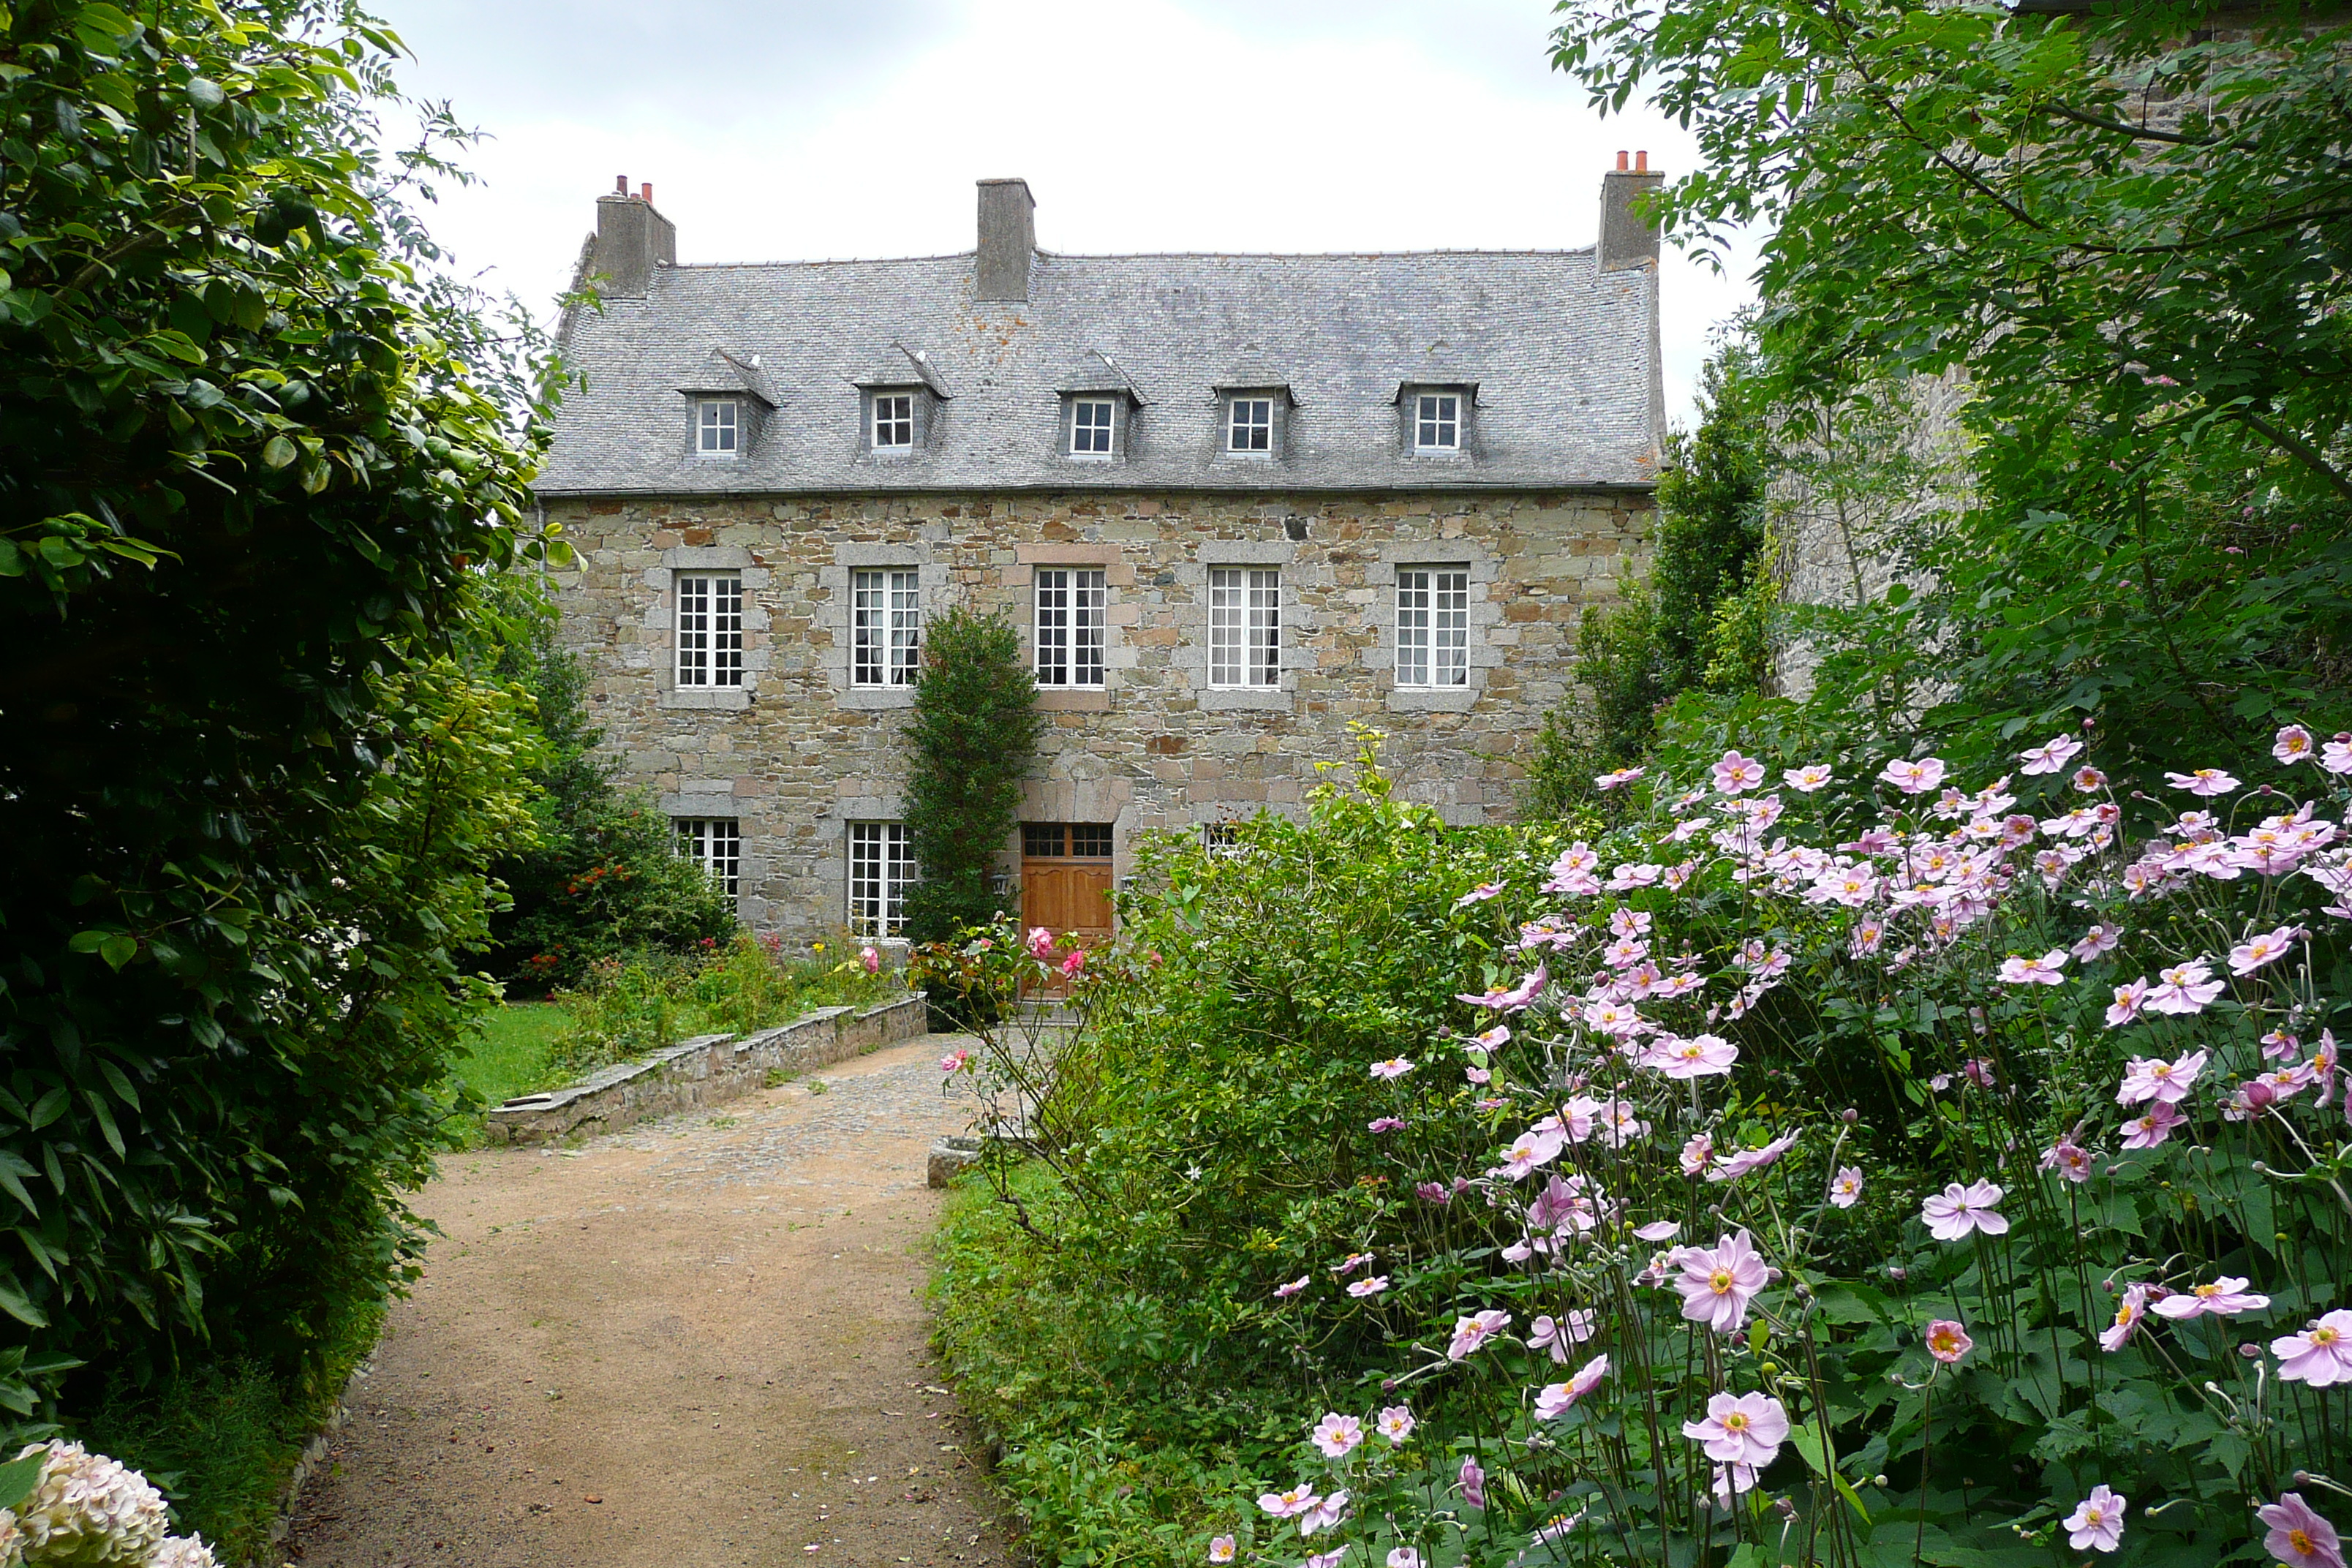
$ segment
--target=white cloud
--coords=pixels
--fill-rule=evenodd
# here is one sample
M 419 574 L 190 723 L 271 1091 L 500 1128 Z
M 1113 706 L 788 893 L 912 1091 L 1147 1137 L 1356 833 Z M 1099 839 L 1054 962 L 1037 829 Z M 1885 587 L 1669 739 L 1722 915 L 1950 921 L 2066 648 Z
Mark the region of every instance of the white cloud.
M 538 302 L 564 287 L 593 207 L 616 174 L 655 184 L 656 205 L 677 224 L 682 261 L 949 253 L 971 246 L 975 178 L 1019 174 L 1037 195 L 1040 245 L 1066 252 L 1555 248 L 1592 242 L 1601 176 L 1620 148 L 1646 148 L 1655 167 L 1687 168 L 1694 153 L 1687 135 L 1647 111 L 1604 121 L 1548 62 L 1549 11 L 1533 0 L 1454 0 L 1444 8 L 1376 0 L 911 0 L 854 8 L 803 0 L 699 0 L 652 8 L 609 0 L 501 0 L 493 10 L 447 0 L 383 0 L 379 8 L 419 56 L 403 81 L 493 134 L 470 158 L 484 184 L 445 195 L 434 232 L 490 282 Z M 1684 416 L 1711 327 L 1751 295 L 1742 277 L 1720 278 L 1669 252 L 1664 325 L 1671 409 Z

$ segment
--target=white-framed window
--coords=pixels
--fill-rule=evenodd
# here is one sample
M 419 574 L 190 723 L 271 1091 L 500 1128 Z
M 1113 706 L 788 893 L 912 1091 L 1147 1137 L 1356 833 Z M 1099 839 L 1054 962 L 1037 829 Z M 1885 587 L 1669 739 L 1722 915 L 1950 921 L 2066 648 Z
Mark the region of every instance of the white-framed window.
M 1448 393 L 1425 393 L 1417 395 L 1414 425 L 1414 447 L 1418 452 L 1452 452 L 1460 449 L 1460 395 Z
M 1212 858 L 1226 858 L 1239 853 L 1243 847 L 1235 825 L 1230 822 L 1201 824 L 1201 841 L 1204 852 Z
M 740 687 L 743 674 L 743 618 L 742 588 L 740 575 L 732 573 L 680 573 L 676 579 L 676 685 L 679 689 Z
M 1034 573 L 1034 678 L 1039 687 L 1101 687 L 1105 685 L 1106 606 L 1106 573 L 1101 569 L 1039 566 Z
M 1401 687 L 1445 688 L 1467 685 L 1468 569 L 1465 566 L 1403 566 L 1397 570 L 1396 682 Z
M 739 454 L 740 443 L 740 405 L 734 399 L 701 399 L 698 404 L 696 455 L 705 458 L 733 458 Z
M 864 687 L 903 687 L 916 684 L 920 657 L 921 616 L 919 574 L 915 568 L 856 570 L 852 574 L 853 685 Z
M 849 892 L 848 921 L 853 934 L 862 937 L 892 937 L 903 933 L 905 893 L 918 876 L 904 823 L 867 821 L 848 823 Z
M 1074 403 L 1070 455 L 1076 457 L 1105 458 L 1112 457 L 1116 404 L 1111 400 L 1080 399 Z
M 675 818 L 677 853 L 698 865 L 729 895 L 739 893 L 741 858 L 740 821 L 732 818 Z
M 1270 397 L 1241 397 L 1229 399 L 1227 451 L 1234 453 L 1270 453 L 1272 448 L 1273 401 Z
M 1210 633 L 1210 685 L 1213 688 L 1273 688 L 1279 684 L 1281 655 L 1281 601 L 1279 571 L 1270 568 L 1211 568 L 1209 574 Z
M 872 399 L 872 445 L 877 451 L 912 449 L 914 443 L 914 399 L 912 394 L 876 394 Z

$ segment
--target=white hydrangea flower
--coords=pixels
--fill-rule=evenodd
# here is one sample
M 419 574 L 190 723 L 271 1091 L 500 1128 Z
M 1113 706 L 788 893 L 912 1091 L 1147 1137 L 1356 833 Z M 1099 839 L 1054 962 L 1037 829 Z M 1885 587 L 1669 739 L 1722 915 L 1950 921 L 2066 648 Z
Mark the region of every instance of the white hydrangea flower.
M 163 1496 L 137 1472 L 105 1456 L 89 1454 L 79 1443 L 54 1441 L 28 1447 L 16 1457 L 20 1459 L 47 1449 L 47 1458 L 35 1489 L 19 1510 L 17 1522 L 23 1532 L 26 1555 L 47 1568 L 142 1568 L 165 1538 L 168 1516 Z
M 25 1536 L 14 1511 L 0 1509 L 0 1568 L 22 1568 L 26 1546 Z
M 220 1568 L 214 1553 L 199 1536 L 172 1537 L 165 1539 L 148 1560 L 143 1568 Z

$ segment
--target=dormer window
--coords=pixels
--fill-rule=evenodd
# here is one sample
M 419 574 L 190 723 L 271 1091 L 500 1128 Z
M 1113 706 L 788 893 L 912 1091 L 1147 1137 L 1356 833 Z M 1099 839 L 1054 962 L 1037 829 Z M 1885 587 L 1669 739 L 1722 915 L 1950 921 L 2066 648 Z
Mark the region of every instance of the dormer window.
M 1434 458 L 1475 458 L 1478 450 L 1475 427 L 1479 387 L 1466 379 L 1461 381 L 1400 384 L 1396 395 L 1402 447 L 1407 456 Z
M 1425 393 L 1415 395 L 1414 450 L 1425 453 L 1453 453 L 1461 450 L 1460 395 L 1453 393 Z
M 1271 454 L 1273 439 L 1274 401 L 1270 396 L 1235 396 L 1229 399 L 1226 450 L 1237 454 Z
M 1114 437 L 1118 404 L 1110 398 L 1077 398 L 1073 400 L 1069 455 L 1083 458 L 1108 459 L 1114 455 Z
M 911 450 L 915 444 L 915 399 L 912 394 L 877 393 L 871 399 L 872 446 L 878 452 Z
M 741 451 L 740 429 L 740 405 L 737 399 L 706 398 L 698 400 L 696 452 L 701 458 L 733 458 Z

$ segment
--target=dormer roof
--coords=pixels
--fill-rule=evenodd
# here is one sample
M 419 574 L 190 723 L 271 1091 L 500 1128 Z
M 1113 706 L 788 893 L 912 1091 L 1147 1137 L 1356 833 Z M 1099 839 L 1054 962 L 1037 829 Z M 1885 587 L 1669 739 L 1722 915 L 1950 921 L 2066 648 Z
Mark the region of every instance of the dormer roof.
M 772 411 L 781 405 L 771 388 L 756 354 L 739 356 L 714 346 L 676 389 L 688 396 L 709 396 L 716 395 L 748 395 Z
M 908 349 L 895 341 L 884 353 L 872 362 L 864 373 L 848 378 L 860 389 L 882 389 L 923 386 L 943 401 L 950 396 L 926 351 Z
M 1122 368 L 1097 350 L 1088 349 L 1057 378 L 1056 390 L 1066 395 L 1087 394 L 1118 394 L 1139 406 L 1148 401 Z

